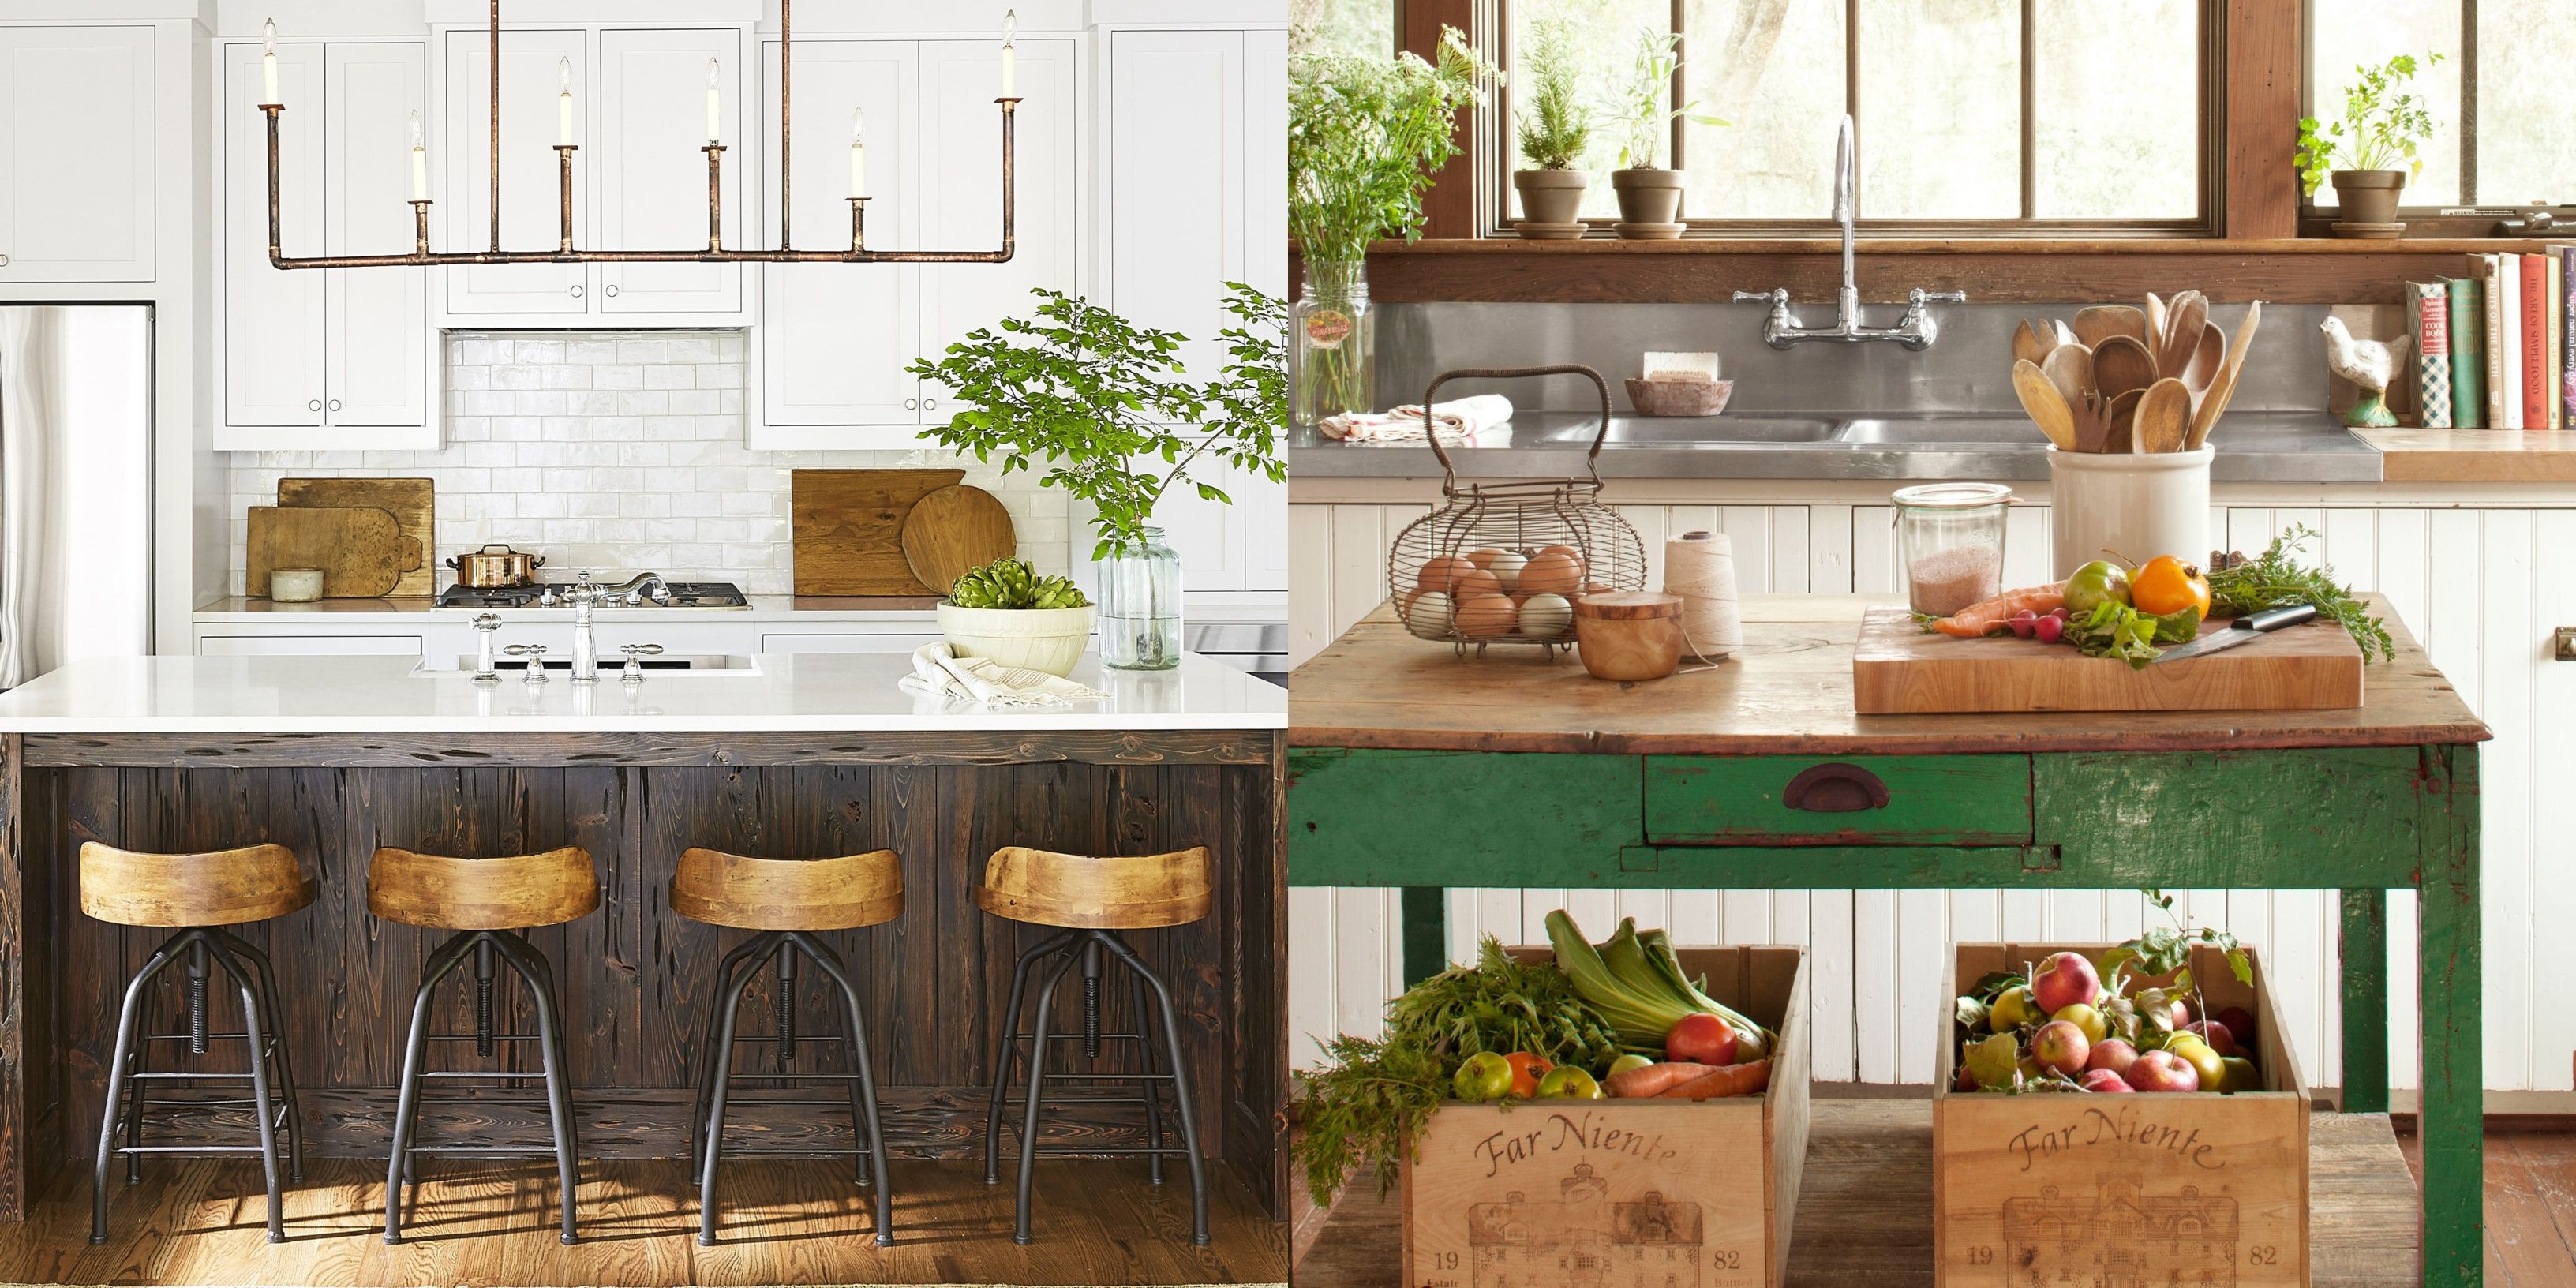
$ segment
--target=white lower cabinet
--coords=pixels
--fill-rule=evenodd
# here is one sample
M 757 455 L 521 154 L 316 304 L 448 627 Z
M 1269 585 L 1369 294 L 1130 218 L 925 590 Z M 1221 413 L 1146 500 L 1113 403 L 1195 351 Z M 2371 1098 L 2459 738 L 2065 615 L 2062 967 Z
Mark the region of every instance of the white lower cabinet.
M 771 654 L 908 654 L 923 645 L 940 639 L 938 632 L 827 632 L 797 631 L 763 633 L 761 651 Z

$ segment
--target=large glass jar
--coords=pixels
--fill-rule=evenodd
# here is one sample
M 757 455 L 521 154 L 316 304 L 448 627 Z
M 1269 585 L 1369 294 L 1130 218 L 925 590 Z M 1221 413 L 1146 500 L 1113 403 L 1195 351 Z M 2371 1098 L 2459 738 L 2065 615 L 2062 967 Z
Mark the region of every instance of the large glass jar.
M 1911 610 L 1919 614 L 1944 617 L 2001 592 L 2009 488 L 2000 484 L 1944 483 L 1905 488 L 1893 493 Z
M 1307 260 L 1302 290 L 1293 310 L 1290 361 L 1293 421 L 1300 427 L 1311 427 L 1328 418 L 1348 412 L 1365 413 L 1378 410 L 1374 393 L 1374 326 L 1364 262 Z
M 1181 653 L 1182 570 L 1179 555 L 1165 544 L 1162 528 L 1147 526 L 1142 542 L 1119 545 L 1099 566 L 1100 586 L 1098 617 L 1103 664 L 1112 668 L 1142 670 L 1172 669 L 1178 665 Z

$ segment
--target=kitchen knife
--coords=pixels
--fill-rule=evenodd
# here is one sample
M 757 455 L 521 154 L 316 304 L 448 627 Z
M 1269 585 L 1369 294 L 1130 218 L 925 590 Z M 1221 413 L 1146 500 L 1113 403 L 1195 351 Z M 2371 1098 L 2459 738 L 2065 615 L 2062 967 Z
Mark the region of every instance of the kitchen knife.
M 2314 605 L 2301 604 L 2266 610 L 2235 619 L 2228 630 L 2202 634 L 2193 641 L 2166 648 L 2153 661 L 2161 663 L 2204 655 L 2243 644 L 2282 628 L 2312 621 L 2319 615 Z

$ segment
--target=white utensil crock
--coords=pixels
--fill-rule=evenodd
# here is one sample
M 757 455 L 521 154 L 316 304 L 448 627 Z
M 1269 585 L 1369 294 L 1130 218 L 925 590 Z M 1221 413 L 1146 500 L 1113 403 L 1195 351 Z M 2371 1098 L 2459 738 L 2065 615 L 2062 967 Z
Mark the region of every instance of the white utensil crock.
M 2147 454 L 2065 452 L 2048 447 L 2052 484 L 2053 578 L 2063 579 L 2086 562 L 2115 555 L 2133 566 L 2160 555 L 2173 554 L 2195 564 L 2206 558 L 2209 549 L 2210 468 L 2215 449 Z

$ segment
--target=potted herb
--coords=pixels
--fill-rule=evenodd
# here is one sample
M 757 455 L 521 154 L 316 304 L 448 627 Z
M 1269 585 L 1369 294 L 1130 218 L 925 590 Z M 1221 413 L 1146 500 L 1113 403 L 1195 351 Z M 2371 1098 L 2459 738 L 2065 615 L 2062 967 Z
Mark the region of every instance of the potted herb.
M 934 441 L 1011 472 L 1046 467 L 1040 483 L 1062 489 L 1090 509 L 1098 571 L 1102 661 L 1115 669 L 1168 669 L 1179 664 L 1182 593 L 1179 559 L 1150 520 L 1159 501 L 1183 483 L 1208 502 L 1232 504 L 1226 493 L 1190 473 L 1194 465 L 1221 463 L 1280 482 L 1286 475 L 1276 444 L 1286 398 L 1279 338 L 1284 304 L 1241 284 L 1229 284 L 1224 309 L 1244 325 L 1223 330 L 1228 356 L 1223 369 L 1205 385 L 1188 382 L 1178 355 L 1186 336 L 1140 327 L 1081 298 L 1041 288 L 1035 318 L 1006 320 L 949 346 L 940 361 L 913 363 L 909 373 L 947 386 L 965 410 L 926 431 Z
M 2327 125 L 2312 117 L 2300 119 L 2296 161 L 2306 193 L 2313 195 L 2321 181 L 2330 176 L 2337 193 L 2340 219 L 2331 226 L 2339 236 L 2395 238 L 2404 230 L 2396 215 L 2402 187 L 2422 169 L 2418 149 L 2435 129 L 2425 101 L 2404 90 L 2419 68 L 2439 64 L 2444 55 L 2430 54 L 2420 61 L 2414 55 L 2400 54 L 2381 67 L 2357 66 L 2355 81 L 2346 88 L 2343 116 Z
M 1713 116 L 1691 114 L 1692 102 L 1666 106 L 1666 96 L 1673 90 L 1680 39 L 1678 34 L 1649 27 L 1640 30 L 1638 49 L 1616 118 L 1623 136 L 1619 168 L 1611 174 L 1621 210 L 1620 237 L 1632 239 L 1669 239 L 1681 236 L 1680 210 L 1684 172 L 1659 166 L 1673 119 L 1685 117 L 1700 124 L 1724 126 L 1728 123 Z
M 1374 411 L 1373 328 L 1364 263 L 1368 243 L 1385 235 L 1417 240 L 1424 224 L 1421 200 L 1435 173 L 1456 154 L 1455 115 L 1478 103 L 1499 74 L 1453 28 L 1444 31 L 1436 65 L 1408 52 L 1388 59 L 1334 54 L 1300 54 L 1289 59 L 1289 230 L 1303 253 L 1304 285 L 1291 320 L 1296 337 L 1289 356 L 1295 421 L 1305 427 L 1342 413 Z
M 1005 557 L 959 576 L 935 613 L 944 638 L 959 657 L 988 657 L 1006 666 L 1023 667 L 1062 677 L 1069 674 L 1081 655 L 1093 628 L 1094 610 L 1081 590 L 1065 577 L 1039 575 L 1030 563 Z
M 1515 227 L 1520 237 L 1536 239 L 1575 239 L 1584 234 L 1579 212 L 1589 177 L 1578 166 L 1590 143 L 1595 111 L 1580 95 L 1572 62 L 1567 20 L 1558 16 L 1544 21 L 1535 28 L 1526 67 L 1527 109 L 1518 122 L 1519 148 L 1533 168 L 1515 171 L 1514 184 L 1520 196 L 1522 217 Z

